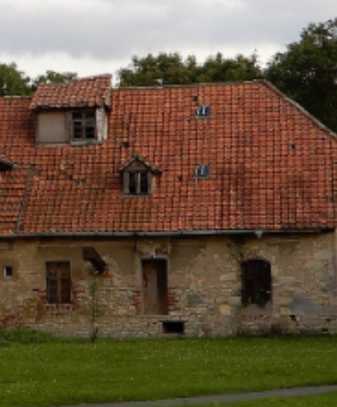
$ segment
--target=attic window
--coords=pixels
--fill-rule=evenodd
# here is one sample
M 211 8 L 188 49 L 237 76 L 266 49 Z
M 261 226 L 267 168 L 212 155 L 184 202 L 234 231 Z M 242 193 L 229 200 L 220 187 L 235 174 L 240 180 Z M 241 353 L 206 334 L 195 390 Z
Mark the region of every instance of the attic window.
M 131 195 L 148 195 L 151 191 L 151 172 L 148 170 L 129 171 L 125 170 L 123 177 L 124 189 L 124 193 Z
M 96 139 L 96 119 L 95 110 L 80 110 L 71 112 L 71 123 L 72 139 L 73 141 L 92 140 Z
M 158 168 L 147 161 L 142 157 L 138 155 L 134 155 L 131 160 L 125 163 L 119 170 L 122 176 L 123 187 L 123 191 L 125 195 L 134 196 L 145 196 L 151 194 L 152 190 L 152 185 L 154 176 L 159 174 L 162 172 Z
M 196 110 L 195 114 L 196 114 L 197 118 L 198 117 L 204 118 L 209 116 L 211 112 L 211 110 L 210 106 L 204 105 L 200 105 Z
M 198 165 L 195 170 L 195 176 L 196 178 L 200 178 L 207 179 L 209 175 L 209 167 L 208 165 L 200 164 L 202 165 Z

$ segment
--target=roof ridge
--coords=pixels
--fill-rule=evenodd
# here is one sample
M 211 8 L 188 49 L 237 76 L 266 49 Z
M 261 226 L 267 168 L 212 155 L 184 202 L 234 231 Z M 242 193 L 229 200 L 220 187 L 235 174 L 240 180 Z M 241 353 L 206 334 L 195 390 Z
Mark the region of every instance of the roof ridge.
M 171 84 L 139 86 L 114 87 L 112 89 L 113 91 L 130 90 L 140 90 L 149 89 L 158 90 L 166 88 L 187 88 L 209 86 L 229 86 L 246 84 L 250 84 L 259 83 L 265 81 L 262 79 L 253 79 L 251 80 L 225 81 L 221 82 L 201 82 L 186 84 Z
M 38 89 L 40 87 L 48 86 L 63 87 L 61 86 L 66 87 L 76 82 L 84 81 L 88 81 L 100 79 L 108 79 L 112 80 L 112 74 L 100 74 L 98 75 L 94 75 L 85 77 L 75 78 L 66 83 L 42 83 L 38 85 Z
M 33 96 L 23 95 L 2 95 L 4 96 L 0 96 L 0 99 L 31 99 L 32 97 Z

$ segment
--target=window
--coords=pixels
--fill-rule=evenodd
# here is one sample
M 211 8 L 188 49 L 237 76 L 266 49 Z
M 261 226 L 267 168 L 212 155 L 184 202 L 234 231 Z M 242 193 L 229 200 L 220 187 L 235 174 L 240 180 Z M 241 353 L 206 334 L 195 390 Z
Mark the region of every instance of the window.
M 204 105 L 200 105 L 197 109 L 195 114 L 196 114 L 197 117 L 208 117 L 210 115 L 211 111 L 211 110 L 210 106 Z
M 124 193 L 131 195 L 148 195 L 151 191 L 151 172 L 147 170 L 140 171 L 124 171 Z
M 71 303 L 71 281 L 70 262 L 47 262 L 46 266 L 47 270 L 47 300 L 49 304 L 67 304 Z
M 3 273 L 4 279 L 8 280 L 11 279 L 12 279 L 13 275 L 13 267 L 9 265 L 5 265 L 3 269 Z
M 94 140 L 96 137 L 96 116 L 94 110 L 85 110 L 81 111 L 76 111 L 72 112 L 72 141 L 90 140 Z
M 258 259 L 254 259 L 246 261 L 241 264 L 242 292 L 242 304 L 246 306 L 250 304 L 255 304 L 262 307 L 266 305 L 271 299 L 272 290 L 271 269 L 270 263 L 266 261 Z
M 200 178 L 208 178 L 209 173 L 209 169 L 208 165 L 198 165 L 195 170 L 195 177 Z

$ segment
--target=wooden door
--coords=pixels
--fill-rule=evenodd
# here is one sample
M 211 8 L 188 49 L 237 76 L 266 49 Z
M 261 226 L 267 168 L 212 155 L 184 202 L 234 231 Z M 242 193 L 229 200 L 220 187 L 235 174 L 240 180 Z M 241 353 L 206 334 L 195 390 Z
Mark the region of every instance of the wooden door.
M 144 314 L 168 314 L 168 300 L 167 277 L 167 264 L 165 260 L 161 259 L 142 260 L 142 272 L 143 294 Z

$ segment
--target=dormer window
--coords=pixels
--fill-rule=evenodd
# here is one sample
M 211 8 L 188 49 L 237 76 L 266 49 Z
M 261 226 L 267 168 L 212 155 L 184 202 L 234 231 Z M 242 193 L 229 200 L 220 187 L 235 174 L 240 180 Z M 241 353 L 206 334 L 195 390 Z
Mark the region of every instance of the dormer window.
M 125 195 L 134 196 L 145 196 L 151 194 L 153 187 L 153 175 L 161 173 L 158 169 L 150 164 L 141 157 L 136 155 L 121 168 L 120 171 L 122 173 L 123 191 Z
M 97 76 L 74 80 L 65 84 L 40 84 L 33 96 L 30 107 L 36 119 L 36 141 L 40 144 L 72 144 L 75 146 L 82 146 L 100 143 L 107 139 L 108 133 L 108 111 L 111 107 L 111 75 L 101 75 Z
M 88 140 L 92 140 L 96 138 L 96 117 L 95 110 L 80 110 L 72 112 L 71 117 L 72 139 L 74 141 Z
M 124 181 L 125 185 L 124 192 L 130 195 L 148 195 L 151 191 L 151 173 L 148 169 L 144 171 L 125 171 L 124 175 L 125 177 Z
M 196 110 L 195 114 L 196 114 L 197 117 L 204 118 L 209 116 L 211 112 L 211 110 L 210 106 L 206 105 L 200 105 Z

